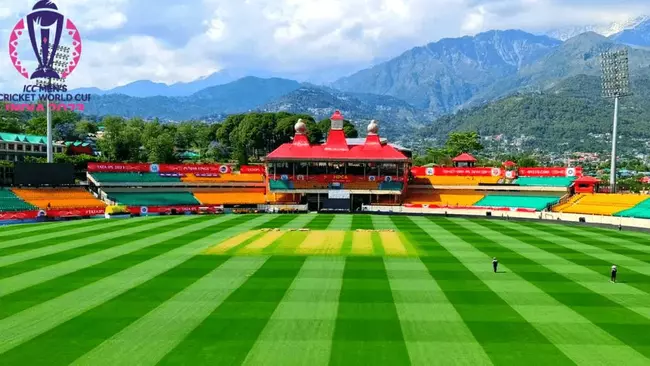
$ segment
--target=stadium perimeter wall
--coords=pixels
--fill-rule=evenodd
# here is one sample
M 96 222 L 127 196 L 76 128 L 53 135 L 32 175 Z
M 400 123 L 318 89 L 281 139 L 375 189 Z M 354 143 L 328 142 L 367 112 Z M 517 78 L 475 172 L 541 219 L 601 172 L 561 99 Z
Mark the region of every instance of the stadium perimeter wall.
M 609 216 L 602 216 L 579 214 L 573 214 L 550 212 L 528 212 L 504 211 L 485 209 L 473 209 L 429 208 L 394 206 L 363 206 L 363 212 L 411 214 L 466 216 L 485 217 L 489 215 L 493 217 L 502 218 L 508 218 L 534 220 L 539 220 L 573 222 L 609 226 L 619 226 L 636 228 L 650 230 L 650 220 Z

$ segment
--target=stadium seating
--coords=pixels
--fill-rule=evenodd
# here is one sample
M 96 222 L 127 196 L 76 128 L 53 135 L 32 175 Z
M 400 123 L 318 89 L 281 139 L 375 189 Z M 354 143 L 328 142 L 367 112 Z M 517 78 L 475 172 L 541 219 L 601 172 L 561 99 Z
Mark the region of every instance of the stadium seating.
M 179 182 L 182 180 L 178 177 L 165 177 L 155 173 L 92 173 L 91 176 L 100 183 L 148 183 L 171 182 Z
M 0 188 L 0 212 L 7 212 L 24 211 L 33 210 L 36 208 L 34 206 L 24 201 L 10 190 L 4 188 Z
M 525 208 L 539 210 L 545 209 L 548 205 L 556 203 L 561 198 L 550 196 L 522 196 L 500 195 L 488 195 L 476 203 L 475 206 L 486 207 L 496 207 L 519 208 Z
M 442 186 L 467 186 L 483 184 L 495 184 L 500 181 L 501 177 L 489 177 L 467 176 L 429 176 L 425 177 L 418 177 L 414 178 L 413 185 Z
M 513 182 L 521 186 L 528 186 L 551 187 L 568 187 L 572 184 L 575 179 L 574 177 L 521 177 Z
M 329 188 L 329 184 L 325 182 L 303 181 L 297 181 L 293 182 L 294 189 L 327 189 Z
M 113 201 L 116 201 L 118 204 L 132 206 L 161 206 L 184 205 L 200 205 L 199 201 L 189 192 L 122 192 L 118 193 L 108 193 L 109 198 Z
M 351 190 L 375 190 L 379 189 L 380 185 L 379 183 L 375 182 L 352 182 L 348 183 L 343 183 L 342 185 L 342 189 Z
M 54 209 L 61 208 L 89 208 L 104 207 L 107 205 L 104 202 L 96 198 L 89 192 L 82 188 L 48 189 L 49 188 L 35 189 L 20 189 L 16 188 L 12 191 L 23 200 L 33 205 L 42 209 L 47 209 L 48 206 Z
M 633 208 L 622 211 L 615 214 L 615 216 L 623 217 L 640 218 L 650 219 L 650 197 L 633 207 Z
M 194 174 L 189 174 L 181 179 L 183 182 L 196 183 L 260 183 L 264 182 L 264 176 L 260 174 L 224 174 L 217 177 L 206 177 L 198 176 Z
M 209 192 L 195 192 L 194 197 L 202 204 L 206 205 L 235 204 L 262 204 L 266 203 L 266 197 L 263 190 L 231 190 L 225 189 L 223 190 L 217 190 Z
M 270 181 L 269 185 L 271 190 L 290 190 L 294 189 L 294 184 L 292 181 L 278 180 L 270 180 Z
M 457 206 L 471 206 L 482 199 L 485 195 L 472 191 L 464 191 L 446 190 L 442 191 L 424 190 L 411 190 L 406 198 L 405 203 L 412 204 L 426 204 L 430 205 L 454 207 Z
M 392 182 L 382 182 L 379 187 L 380 190 L 384 190 L 401 191 L 403 188 L 403 183 L 401 182 L 394 182 L 390 181 Z
M 295 197 L 291 194 L 276 194 L 270 193 L 266 195 L 267 202 L 272 203 L 294 204 L 298 202 L 299 198 L 293 198 Z
M 567 213 L 602 215 L 610 216 L 623 211 L 629 210 L 647 200 L 648 196 L 637 195 L 633 194 L 579 194 L 575 196 L 566 204 L 555 207 L 553 211 Z

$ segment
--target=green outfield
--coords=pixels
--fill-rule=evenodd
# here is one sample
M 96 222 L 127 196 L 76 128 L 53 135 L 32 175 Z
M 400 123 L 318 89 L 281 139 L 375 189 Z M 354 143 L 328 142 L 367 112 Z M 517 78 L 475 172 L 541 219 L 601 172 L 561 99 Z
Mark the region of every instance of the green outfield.
M 650 234 L 547 223 L 416 216 L 318 215 L 242 215 L 153 217 L 124 220 L 96 220 L 0 227 L 0 365 L 146 365 L 163 364 L 212 365 L 590 365 L 650 365 Z M 619 265 L 619 283 L 609 283 L 609 267 Z M 500 260 L 500 273 L 492 273 L 492 256 Z

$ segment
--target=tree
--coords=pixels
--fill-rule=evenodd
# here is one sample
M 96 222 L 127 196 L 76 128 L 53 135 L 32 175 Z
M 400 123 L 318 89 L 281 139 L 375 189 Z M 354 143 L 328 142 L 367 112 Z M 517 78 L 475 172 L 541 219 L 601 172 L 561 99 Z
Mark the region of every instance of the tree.
M 142 137 L 144 129 L 144 122 L 137 120 L 126 121 L 120 117 L 107 117 L 103 119 L 104 128 L 104 138 L 98 140 L 98 147 L 106 159 L 110 161 L 119 161 L 136 162 L 143 161 L 143 155 L 141 151 L 142 143 Z
M 79 136 L 80 139 L 82 139 L 89 134 L 93 134 L 97 133 L 98 129 L 98 125 L 97 124 L 84 119 L 79 121 L 75 124 L 75 134 Z
M 474 154 L 480 151 L 484 148 L 480 141 L 480 137 L 478 133 L 474 131 L 467 132 L 454 132 L 450 133 L 448 138 L 445 144 L 445 147 L 451 156 L 456 156 L 462 153 L 467 153 Z

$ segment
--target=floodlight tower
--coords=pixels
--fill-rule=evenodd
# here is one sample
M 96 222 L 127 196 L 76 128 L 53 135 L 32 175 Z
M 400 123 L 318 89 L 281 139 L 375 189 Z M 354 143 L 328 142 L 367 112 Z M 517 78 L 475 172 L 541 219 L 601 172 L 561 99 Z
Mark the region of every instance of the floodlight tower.
M 610 189 L 612 193 L 616 192 L 616 177 L 617 139 L 618 135 L 617 130 L 618 119 L 619 99 L 623 97 L 631 95 L 629 79 L 629 74 L 628 49 L 622 49 L 622 50 L 606 52 L 601 55 L 601 63 L 603 75 L 602 78 L 602 94 L 604 98 L 614 98 L 614 110 L 612 140 L 611 168 L 610 175 Z

